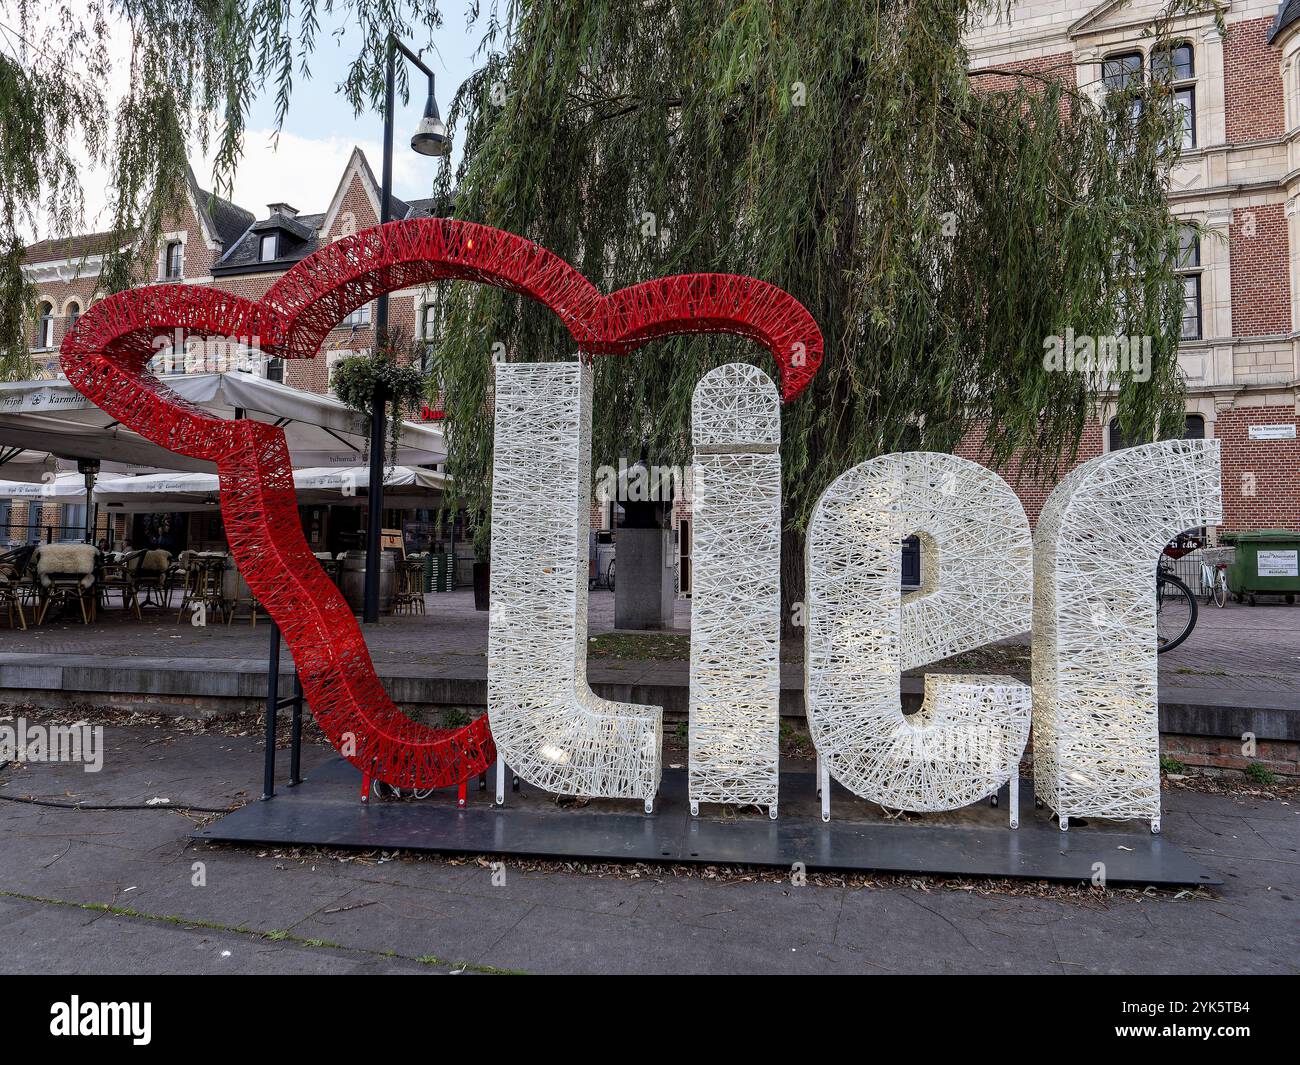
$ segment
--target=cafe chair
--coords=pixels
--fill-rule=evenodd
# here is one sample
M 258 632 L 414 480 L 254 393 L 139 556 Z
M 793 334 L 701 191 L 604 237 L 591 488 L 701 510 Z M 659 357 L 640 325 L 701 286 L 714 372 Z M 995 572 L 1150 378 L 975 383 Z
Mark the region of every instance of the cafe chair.
M 192 620 L 197 616 L 205 618 L 215 615 L 219 620 L 225 621 L 227 603 L 224 598 L 223 585 L 225 566 L 225 556 L 191 555 L 188 560 L 185 590 L 177 616 L 177 624 L 184 618 Z
M 110 597 L 116 593 L 120 598 L 121 606 L 124 611 L 132 611 L 138 621 L 142 620 L 134 573 L 134 562 L 146 552 L 142 550 L 102 562 L 97 580 L 99 602 L 106 610 L 110 605 Z
M 61 609 L 73 600 L 78 604 L 83 624 L 88 624 L 95 617 L 96 597 L 93 591 L 96 579 L 97 548 L 88 544 L 45 544 L 37 548 L 34 556 L 37 578 L 40 588 L 40 602 L 36 624 L 43 624 L 51 605 L 56 605 Z

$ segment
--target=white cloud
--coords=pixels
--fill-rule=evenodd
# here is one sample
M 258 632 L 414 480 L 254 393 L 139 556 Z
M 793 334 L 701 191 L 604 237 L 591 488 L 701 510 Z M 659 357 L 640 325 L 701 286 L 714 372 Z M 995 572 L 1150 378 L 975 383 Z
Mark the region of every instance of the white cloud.
M 310 139 L 284 130 L 275 145 L 272 129 L 248 130 L 244 143 L 244 154 L 234 179 L 234 201 L 260 217 L 265 214 L 265 205 L 272 202 L 288 202 L 304 213 L 322 212 L 328 207 L 354 146 L 359 146 L 365 154 L 378 182 L 382 177 L 382 151 L 379 143 L 342 136 Z M 427 196 L 432 186 L 434 166 L 410 152 L 394 152 L 394 192 L 400 196 Z M 196 155 L 191 159 L 200 184 L 207 188 L 211 183 L 211 162 Z
M 310 139 L 284 130 L 275 144 L 271 129 L 247 130 L 244 142 L 244 152 L 234 179 L 234 201 L 260 218 L 265 216 L 267 203 L 288 202 L 305 214 L 326 211 L 355 145 L 363 150 L 378 182 L 382 179 L 382 151 L 378 141 L 356 140 L 343 136 Z M 395 151 L 393 187 L 398 197 L 415 198 L 429 196 L 437 165 L 413 153 Z M 102 172 L 87 168 L 81 174 L 86 198 L 86 229 L 94 230 L 106 227 L 109 221 L 107 180 Z M 190 160 L 201 187 L 212 187 L 211 153 L 205 156 L 195 149 Z

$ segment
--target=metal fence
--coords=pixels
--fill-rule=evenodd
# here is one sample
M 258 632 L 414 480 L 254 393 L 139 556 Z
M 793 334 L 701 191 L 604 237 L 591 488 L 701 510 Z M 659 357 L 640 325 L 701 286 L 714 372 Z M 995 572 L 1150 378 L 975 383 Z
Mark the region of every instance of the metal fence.
M 24 522 L 0 522 L 0 549 L 14 548 L 30 544 L 57 543 L 83 543 L 88 541 L 85 527 L 80 525 L 75 526 L 44 523 L 31 524 Z M 101 534 L 111 549 L 114 545 L 111 531 L 107 534 Z

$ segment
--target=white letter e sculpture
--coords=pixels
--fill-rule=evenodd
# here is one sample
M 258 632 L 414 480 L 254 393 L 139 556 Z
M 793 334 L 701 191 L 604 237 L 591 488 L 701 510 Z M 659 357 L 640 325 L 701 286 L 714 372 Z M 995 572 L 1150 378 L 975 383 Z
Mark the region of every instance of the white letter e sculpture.
M 829 820 L 830 777 L 861 797 L 891 809 L 921 812 L 956 809 L 995 794 L 1010 781 L 1010 821 L 1017 827 L 1019 762 L 1028 737 L 1031 701 L 1030 687 L 1008 677 L 926 675 L 922 710 L 904 716 L 900 696 L 900 673 L 1029 629 L 1031 610 L 1032 564 L 1030 528 L 1018 498 L 999 476 L 972 462 L 945 453 L 888 454 L 856 466 L 834 481 L 817 503 L 808 529 L 805 682 L 808 722 L 817 751 L 823 820 Z M 904 598 L 901 593 L 901 541 L 912 534 L 922 538 L 924 558 L 921 589 Z

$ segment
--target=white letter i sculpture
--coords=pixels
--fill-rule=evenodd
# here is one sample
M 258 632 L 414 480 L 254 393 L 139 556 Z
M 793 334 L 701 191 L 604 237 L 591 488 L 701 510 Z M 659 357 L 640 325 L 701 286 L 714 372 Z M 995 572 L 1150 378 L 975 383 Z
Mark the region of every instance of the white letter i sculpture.
M 690 675 L 688 791 L 692 815 L 698 815 L 700 802 L 766 806 L 771 817 L 776 818 L 778 794 L 781 492 L 779 399 L 772 381 L 758 367 L 731 363 L 708 372 L 695 387 L 692 405 L 692 432 L 695 451 L 692 485 L 693 551 Z

